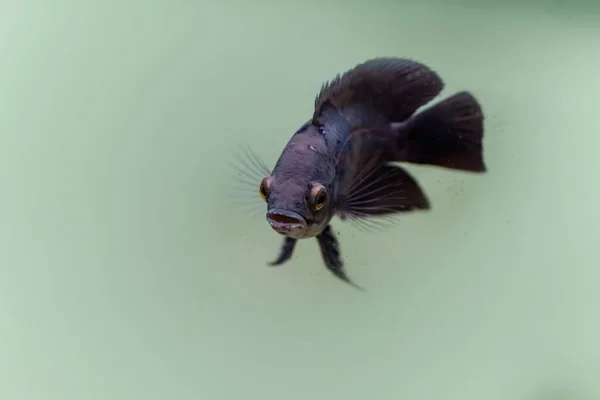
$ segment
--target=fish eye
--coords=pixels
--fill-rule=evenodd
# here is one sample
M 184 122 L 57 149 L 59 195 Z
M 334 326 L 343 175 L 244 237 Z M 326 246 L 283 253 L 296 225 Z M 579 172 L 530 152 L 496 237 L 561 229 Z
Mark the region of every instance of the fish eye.
M 326 189 L 323 185 L 319 184 L 315 184 L 311 190 L 311 197 L 313 202 L 313 206 L 316 211 L 323 209 L 327 202 L 328 198 L 328 194 Z
M 262 181 L 259 187 L 259 194 L 262 199 L 266 201 L 267 195 L 266 188 L 263 182 Z
M 324 191 L 322 191 L 317 197 L 315 203 L 315 209 L 317 210 L 321 210 L 324 206 L 327 200 L 327 193 Z
M 269 187 L 271 184 L 271 178 L 272 177 L 268 176 L 267 177 L 263 179 L 258 188 L 258 194 L 261 196 L 259 197 L 265 201 L 266 201 L 269 196 Z

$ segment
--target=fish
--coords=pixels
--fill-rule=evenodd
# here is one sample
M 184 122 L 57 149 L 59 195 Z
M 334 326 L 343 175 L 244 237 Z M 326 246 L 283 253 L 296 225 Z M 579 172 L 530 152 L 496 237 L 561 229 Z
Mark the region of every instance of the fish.
M 365 61 L 323 83 L 315 98 L 312 116 L 293 134 L 283 149 L 272 170 L 248 148 L 241 173 L 259 178 L 253 184 L 266 207 L 266 220 L 273 230 L 284 237 L 278 256 L 269 266 L 279 266 L 289 261 L 299 240 L 315 237 L 325 266 L 334 276 L 360 290 L 365 290 L 350 279 L 345 269 L 339 244 L 331 224 L 333 217 L 337 216 L 342 220 L 365 222 L 409 212 L 430 209 L 430 201 L 416 180 L 399 163 L 427 165 L 465 172 L 482 173 L 487 171 L 483 153 L 484 119 L 482 107 L 474 95 L 467 91 L 460 91 L 426 108 L 443 90 L 444 83 L 439 74 L 422 62 L 400 57 L 377 57 Z

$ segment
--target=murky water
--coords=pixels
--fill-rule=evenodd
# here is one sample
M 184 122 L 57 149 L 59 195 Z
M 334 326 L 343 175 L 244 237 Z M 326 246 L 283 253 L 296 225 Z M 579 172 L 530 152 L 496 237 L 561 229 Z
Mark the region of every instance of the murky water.
M 567 390 L 571 400 L 599 397 L 600 330 L 598 173 L 600 81 L 600 14 L 563 5 L 561 13 L 545 9 L 441 7 L 336 2 L 292 4 L 180 2 L 54 2 L 46 5 L 9 1 L 0 15 L 0 249 L 0 398 L 5 399 L 445 399 L 549 399 L 554 390 Z M 335 222 L 349 274 L 368 291 L 362 294 L 336 281 L 323 269 L 315 240 L 301 242 L 292 262 L 276 270 L 265 266 L 278 252 L 281 240 L 261 217 L 249 217 L 232 208 L 222 189 L 228 176 L 226 164 L 240 141 L 247 141 L 271 166 L 291 134 L 310 115 L 313 98 L 323 81 L 365 59 L 379 55 L 411 56 L 439 70 L 447 85 L 444 95 L 463 89 L 472 91 L 483 103 L 487 118 L 485 149 L 489 174 L 477 176 L 425 167 L 407 167 L 422 183 L 434 206 L 431 212 L 405 216 L 394 230 L 368 234 L 340 221 Z

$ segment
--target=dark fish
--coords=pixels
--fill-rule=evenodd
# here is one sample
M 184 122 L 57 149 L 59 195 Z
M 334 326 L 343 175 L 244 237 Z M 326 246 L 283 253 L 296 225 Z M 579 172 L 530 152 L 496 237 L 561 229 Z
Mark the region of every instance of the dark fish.
M 415 112 L 439 95 L 445 85 L 436 73 L 421 63 L 401 58 L 376 58 L 360 64 L 323 85 L 315 100 L 313 116 L 291 138 L 281 154 L 272 172 L 249 151 L 245 170 L 267 175 L 259 185 L 259 194 L 267 204 L 266 219 L 273 229 L 285 237 L 279 256 L 270 265 L 280 265 L 290 259 L 298 239 L 316 237 L 326 267 L 338 278 L 356 287 L 345 273 L 338 244 L 330 223 L 335 215 L 360 222 L 411 211 L 429 209 L 429 202 L 424 192 L 406 170 L 390 163 L 397 162 L 425 164 L 471 172 L 482 172 L 486 170 L 483 158 L 483 114 L 477 101 L 469 92 L 459 92 L 420 112 Z

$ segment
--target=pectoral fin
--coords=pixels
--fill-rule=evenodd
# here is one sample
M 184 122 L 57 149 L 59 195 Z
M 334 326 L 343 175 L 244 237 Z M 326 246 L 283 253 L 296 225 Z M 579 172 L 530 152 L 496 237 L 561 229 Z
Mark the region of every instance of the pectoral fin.
M 355 218 L 362 218 L 387 215 L 397 213 L 429 208 L 429 202 L 425 194 L 415 180 L 405 169 L 390 163 L 393 159 L 393 153 L 389 152 L 385 146 L 392 134 L 385 129 L 379 128 L 364 129 L 353 133 L 353 138 L 344 157 L 339 163 L 338 170 L 340 177 L 340 194 L 337 208 L 340 215 Z
M 430 207 L 428 199 L 416 181 L 402 168 L 394 165 L 382 164 L 376 166 L 357 175 L 345 194 L 344 194 L 338 207 L 341 214 L 351 216 L 355 218 L 362 218 L 386 215 L 396 213 L 413 211 L 419 209 L 424 210 Z

